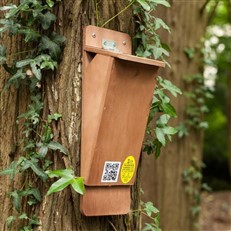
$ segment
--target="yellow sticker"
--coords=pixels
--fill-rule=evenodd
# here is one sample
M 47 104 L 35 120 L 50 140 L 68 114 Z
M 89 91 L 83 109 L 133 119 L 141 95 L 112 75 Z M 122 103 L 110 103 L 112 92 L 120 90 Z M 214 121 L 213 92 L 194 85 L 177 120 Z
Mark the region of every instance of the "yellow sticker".
M 128 156 L 123 163 L 121 170 L 121 181 L 125 184 L 129 182 L 132 178 L 135 172 L 136 162 L 135 163 L 135 158 L 132 156 Z

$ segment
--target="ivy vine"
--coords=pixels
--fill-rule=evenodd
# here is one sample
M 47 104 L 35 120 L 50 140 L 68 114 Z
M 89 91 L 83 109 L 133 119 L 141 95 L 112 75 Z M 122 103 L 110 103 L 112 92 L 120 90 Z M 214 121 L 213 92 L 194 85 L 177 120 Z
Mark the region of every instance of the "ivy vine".
M 56 20 L 56 15 L 52 12 L 55 4 L 61 0 L 48 0 L 44 1 L 36 0 L 21 0 L 19 5 L 10 4 L 0 7 L 0 9 L 3 13 L 3 18 L 0 19 L 0 36 L 7 32 L 9 36 L 21 36 L 25 43 L 25 47 L 30 49 L 21 51 L 17 54 L 7 54 L 7 48 L 2 44 L 0 44 L 0 63 L 9 74 L 9 77 L 6 82 L 4 91 L 13 86 L 19 89 L 23 84 L 28 87 L 30 98 L 27 111 L 17 117 L 17 121 L 21 120 L 23 124 L 23 153 L 18 160 L 11 162 L 9 167 L 1 171 L 0 175 L 9 175 L 11 180 L 15 182 L 15 174 L 32 174 L 37 180 L 33 180 L 29 177 L 27 182 L 20 188 L 15 188 L 7 194 L 13 199 L 14 213 L 8 217 L 6 224 L 9 228 L 15 220 L 24 220 L 23 225 L 19 231 L 26 231 L 33 230 L 35 226 L 40 225 L 38 217 L 34 214 L 28 215 L 21 205 L 23 199 L 31 207 L 42 201 L 42 196 L 39 187 L 39 180 L 46 182 L 48 178 L 59 177 L 60 179 L 53 183 L 48 191 L 47 195 L 61 190 L 70 184 L 77 193 L 84 194 L 83 178 L 75 176 L 72 169 L 56 170 L 53 171 L 49 170 L 52 165 L 52 161 L 47 157 L 49 150 L 58 151 L 64 155 L 68 155 L 68 150 L 60 143 L 54 140 L 54 136 L 51 125 L 62 119 L 62 115 L 56 113 L 48 115 L 46 119 L 41 117 L 43 108 L 41 87 L 45 76 L 45 72 L 51 74 L 57 68 L 65 42 L 65 38 L 52 29 L 53 25 Z M 19 55 L 21 59 L 15 59 Z
M 166 145 L 167 141 L 171 141 L 173 135 L 177 133 L 178 129 L 173 127 L 169 125 L 170 118 L 176 118 L 177 114 L 175 108 L 171 103 L 170 99 L 167 95 L 167 92 L 171 94 L 176 98 L 178 94 L 182 94 L 181 90 L 170 81 L 162 78 L 162 77 L 158 75 L 156 87 L 154 93 L 152 103 L 150 108 L 150 112 L 146 131 L 150 138 L 146 140 L 143 146 L 143 151 L 147 152 L 148 155 L 154 153 L 156 158 L 158 158 L 161 151 L 161 147 Z M 134 15 L 137 19 L 137 29 L 136 33 L 134 37 L 134 43 L 136 48 L 135 52 L 137 56 L 149 58 L 160 59 L 165 62 L 168 67 L 171 65 L 166 61 L 165 57 L 169 55 L 170 49 L 167 44 L 162 43 L 157 31 L 161 28 L 168 31 L 170 33 L 171 31 L 168 25 L 161 19 L 155 16 L 154 12 L 159 4 L 166 7 L 170 7 L 169 1 L 164 0 L 134 0 L 133 11 Z M 151 125 L 151 122 L 156 118 L 155 126 Z M 160 113 L 162 114 L 157 120 L 156 117 Z

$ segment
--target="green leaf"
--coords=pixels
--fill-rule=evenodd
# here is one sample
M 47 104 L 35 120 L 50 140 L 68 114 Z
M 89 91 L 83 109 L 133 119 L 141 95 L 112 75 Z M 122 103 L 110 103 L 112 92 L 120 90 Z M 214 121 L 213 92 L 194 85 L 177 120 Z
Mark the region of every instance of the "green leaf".
M 30 64 L 32 71 L 36 78 L 40 81 L 42 77 L 41 71 L 37 66 L 35 62 L 34 61 L 30 63 Z
M 166 114 L 162 114 L 164 115 L 161 115 L 157 121 L 157 126 L 163 127 L 164 126 L 167 124 L 170 118 L 170 116 Z
M 49 29 L 50 25 L 51 27 L 52 21 L 53 23 L 56 19 L 56 16 L 52 13 L 49 11 L 48 11 L 44 14 L 40 13 L 38 16 L 38 19 L 41 24 L 43 29 L 45 30 Z
M 16 66 L 17 68 L 21 68 L 28 65 L 33 62 L 33 59 L 26 59 L 16 62 Z
M 29 222 L 29 225 L 30 227 L 36 225 L 41 225 L 40 220 L 37 218 L 39 217 L 37 217 L 34 215 L 33 215 Z M 32 231 L 35 229 L 31 230 Z
M 16 15 L 19 11 L 18 7 L 13 5 L 12 6 L 12 7 L 9 11 L 9 12 L 5 14 L 5 18 L 8 19 Z
M 51 39 L 52 41 L 61 46 L 62 45 L 63 45 L 66 39 L 65 37 L 61 35 L 54 32 L 52 32 Z
M 71 169 L 59 169 L 61 170 L 47 171 L 47 173 L 50 178 L 57 177 L 63 177 L 70 178 L 74 178 L 74 171 Z
M 195 51 L 196 53 L 195 48 L 185 48 L 184 51 L 187 56 L 189 59 L 193 59 L 195 55 Z
M 62 190 L 72 183 L 72 180 L 74 179 L 67 177 L 62 177 L 62 178 L 52 184 L 47 193 L 47 195 L 50 195 L 51 193 L 58 192 Z
M 26 213 L 23 213 L 17 218 L 22 219 L 28 219 L 28 217 Z
M 73 179 L 71 184 L 74 190 L 78 193 L 82 195 L 84 194 L 85 189 L 84 185 L 84 181 L 82 177 L 77 177 L 79 178 L 75 178 Z
M 166 7 L 170 7 L 170 5 L 168 1 L 164 0 L 151 0 L 149 1 L 157 4 L 164 5 Z
M 47 146 L 49 146 L 47 147 L 53 150 L 58 150 L 62 153 L 67 155 L 68 153 L 68 151 L 64 146 L 57 142 L 53 141 L 50 142 L 50 144 L 49 142 Z
M 165 89 L 169 91 L 172 95 L 176 97 L 178 93 L 179 94 L 182 94 L 181 90 L 173 84 L 172 83 L 171 81 L 162 79 L 159 75 L 158 78 L 158 83 Z
M 161 150 L 162 145 L 161 142 L 160 143 L 158 139 L 156 139 L 155 146 L 155 159 L 156 159 L 160 156 Z
M 189 133 L 187 128 L 184 123 L 182 123 L 177 127 L 178 131 L 178 137 L 181 138 L 188 135 Z
M 12 198 L 13 196 L 13 205 L 16 210 L 19 211 L 21 206 L 21 197 L 20 192 L 19 190 L 15 190 L 15 191 L 9 193 Z
M 29 195 L 33 195 L 34 197 L 37 201 L 41 201 L 42 200 L 40 192 L 41 191 L 37 188 L 32 188 L 28 190 L 27 194 Z
M 38 165 L 38 161 L 37 159 L 33 159 L 29 160 L 24 158 L 21 162 L 21 170 L 24 171 L 29 168 L 31 168 L 34 172 L 37 175 L 44 181 L 46 180 L 48 176 L 47 175 Z
M 42 36 L 41 41 L 39 45 L 39 49 L 40 51 L 44 51 L 48 50 L 49 53 L 52 58 L 53 59 L 57 61 L 58 60 L 59 60 L 61 52 L 61 50 L 60 46 L 53 41 L 49 38 L 46 36 Z
M 147 0 L 135 0 L 147 11 L 151 10 L 150 9 L 150 5 L 145 1 Z
M 172 117 L 176 117 L 177 116 L 175 108 L 169 103 L 164 103 L 162 104 L 161 105 L 161 106 L 163 110 L 163 112 L 171 116 Z
M 168 127 L 164 127 L 163 130 L 164 133 L 170 135 L 176 134 L 178 131 L 177 129 L 173 127 L 167 126 Z
M 8 217 L 7 217 L 6 221 L 6 225 L 9 229 L 12 225 L 12 224 L 16 219 L 16 217 L 14 216 L 10 216 Z
M 148 202 L 144 204 L 144 209 L 148 216 L 151 217 L 153 213 L 155 214 L 160 212 L 159 211 L 156 207 L 155 208 L 152 202 Z
M 155 30 L 157 30 L 162 27 L 163 28 L 169 32 L 170 34 L 171 31 L 167 24 L 161 19 L 159 18 L 155 18 Z
M 58 113 L 55 113 L 51 115 L 48 115 L 48 123 L 51 123 L 53 119 L 54 120 L 56 121 L 61 118 L 62 118 L 62 115 Z
M 48 151 L 48 149 L 47 145 L 42 144 L 42 145 L 39 149 L 38 153 L 40 157 L 44 158 L 46 155 Z
M 20 28 L 19 33 L 25 35 L 25 39 L 24 39 L 26 43 L 28 42 L 35 41 L 36 41 L 42 36 L 39 34 L 40 33 L 30 28 L 25 28 L 27 29 L 21 29 Z
M 0 64 L 1 64 L 5 63 L 6 59 L 6 47 L 2 45 L 0 45 Z
M 40 168 L 36 162 L 31 162 L 30 160 L 30 167 L 44 182 L 47 178 L 47 176 L 44 171 Z
M 13 9 L 16 9 L 17 7 L 18 6 L 11 4 L 13 5 L 8 5 L 1 7 L 0 6 L 0 11 L 5 11 Z
M 165 146 L 166 143 L 165 134 L 162 128 L 157 127 L 155 130 L 155 133 L 157 138 L 162 145 Z
M 54 1 L 50 0 L 46 0 L 47 5 L 52 8 L 54 5 Z
M 13 180 L 14 177 L 18 170 L 17 171 L 17 166 L 18 166 L 17 162 L 13 161 L 14 162 L 11 162 L 10 166 L 7 168 L 1 171 L 0 170 L 0 175 L 10 175 L 10 179 Z

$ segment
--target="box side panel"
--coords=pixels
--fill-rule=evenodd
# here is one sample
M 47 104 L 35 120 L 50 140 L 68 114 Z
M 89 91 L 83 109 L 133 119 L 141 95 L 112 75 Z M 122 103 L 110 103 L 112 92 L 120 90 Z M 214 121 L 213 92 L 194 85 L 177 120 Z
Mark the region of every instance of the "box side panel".
M 82 81 L 82 128 L 81 151 L 81 176 L 87 181 L 90 170 L 91 163 L 93 158 L 98 132 L 102 115 L 103 109 L 106 93 L 108 86 L 110 72 L 113 58 L 109 56 L 96 55 L 93 59 L 89 64 Z
M 134 182 L 141 149 L 147 122 L 149 111 L 155 85 L 155 79 L 158 67 L 155 67 L 147 65 L 115 59 L 112 68 L 112 70 L 109 82 L 99 130 L 93 158 L 91 165 L 90 174 L 88 180 L 87 185 L 132 185 Z M 128 163 L 132 160 L 136 164 Z

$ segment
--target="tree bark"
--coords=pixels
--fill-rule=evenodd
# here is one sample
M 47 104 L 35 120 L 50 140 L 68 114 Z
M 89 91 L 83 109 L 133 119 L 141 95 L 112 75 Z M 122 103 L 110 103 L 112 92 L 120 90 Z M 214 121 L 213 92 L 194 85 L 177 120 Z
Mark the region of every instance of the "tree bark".
M 60 141 L 69 149 L 69 157 L 64 157 L 56 153 L 51 158 L 54 163 L 54 169 L 58 169 L 68 167 L 72 167 L 78 177 L 80 172 L 81 110 L 82 46 L 83 27 L 88 24 L 101 25 L 111 17 L 122 10 L 128 2 L 124 1 L 109 1 L 105 0 L 99 1 L 66 0 L 60 2 L 55 11 L 58 19 L 55 27 L 58 32 L 66 37 L 66 44 L 61 63 L 53 76 L 46 76 L 43 86 L 43 99 L 44 103 L 43 116 L 57 112 L 62 114 L 62 120 L 53 127 L 55 134 L 55 139 Z M 131 215 L 119 216 L 97 217 L 85 217 L 80 213 L 79 206 L 79 195 L 74 191 L 69 188 L 57 193 L 45 196 L 49 185 L 48 183 L 39 185 L 42 191 L 43 199 L 41 203 L 33 209 L 38 216 L 41 222 L 41 226 L 38 226 L 37 230 L 47 230 L 51 231 L 60 230 L 66 231 L 93 230 L 139 230 L 140 222 L 139 218 Z M 22 129 L 22 124 L 17 125 L 15 121 L 18 115 L 26 110 L 27 100 L 27 91 L 22 88 L 17 90 L 12 87 L 8 91 L 2 92 L 7 75 L 1 67 L 0 74 L 1 74 L 0 83 L 1 95 L 0 112 L 1 116 L 0 133 L 1 144 L 0 155 L 0 168 L 3 169 L 7 167 L 11 161 L 17 159 L 20 155 L 22 151 L 19 146 Z M 1 176 L 0 193 L 0 199 L 3 212 L 0 218 L 0 230 L 8 230 L 5 224 L 6 218 L 13 213 L 14 213 L 11 202 L 6 195 L 14 186 L 9 179 Z M 131 34 L 134 30 L 131 7 L 124 13 L 120 15 L 109 23 L 106 27 Z M 11 54 L 21 50 L 22 44 L 18 38 L 11 38 L 6 35 L 2 39 L 2 43 L 8 47 L 8 53 Z M 140 199 L 139 178 L 132 189 L 132 199 L 131 210 L 138 208 Z M 17 181 L 17 185 L 22 185 L 25 180 L 21 175 Z M 17 224 L 10 230 L 18 230 L 21 224 Z M 4 5 L 9 1 L 3 0 L 0 5 Z M 15 0 L 10 2 L 16 4 L 19 2 Z M 96 21 L 96 13 L 98 16 L 99 22 Z
M 203 135 L 201 131 L 197 130 L 192 130 L 189 135 L 183 138 L 179 138 L 175 137 L 172 142 L 167 145 L 162 152 L 160 157 L 155 161 L 153 155 L 149 156 L 143 153 L 143 161 L 141 178 L 144 194 L 142 200 L 147 201 L 153 201 L 154 205 L 160 210 L 161 227 L 165 230 L 177 231 L 190 230 L 194 230 L 195 219 L 193 218 L 190 210 L 191 206 L 191 198 L 186 194 L 182 179 L 182 174 L 184 170 L 189 168 L 191 164 L 192 158 L 197 158 L 200 162 L 201 158 Z M 173 0 L 169 9 L 158 10 L 158 14 L 170 27 L 173 32 L 169 35 L 163 34 L 163 41 L 169 45 L 172 51 L 168 61 L 172 67 L 171 69 L 165 69 L 160 75 L 171 80 L 175 84 L 180 87 L 183 91 L 192 89 L 193 86 L 187 86 L 183 79 L 184 77 L 201 72 L 200 68 L 201 64 L 198 59 L 198 55 L 192 59 L 188 59 L 184 52 L 184 48 L 194 48 L 198 50 L 200 41 L 205 31 L 206 21 L 204 16 L 201 12 L 206 1 L 179 1 Z M 173 123 L 178 126 L 182 121 L 187 120 L 185 113 L 185 109 L 187 102 L 184 96 L 180 96 L 172 99 L 173 104 L 177 111 L 178 117 Z

